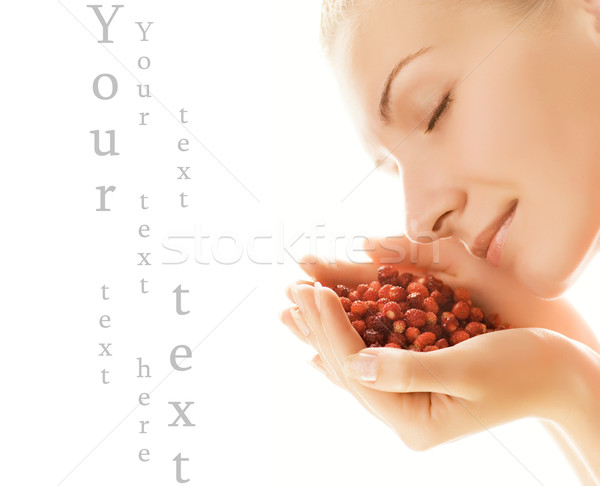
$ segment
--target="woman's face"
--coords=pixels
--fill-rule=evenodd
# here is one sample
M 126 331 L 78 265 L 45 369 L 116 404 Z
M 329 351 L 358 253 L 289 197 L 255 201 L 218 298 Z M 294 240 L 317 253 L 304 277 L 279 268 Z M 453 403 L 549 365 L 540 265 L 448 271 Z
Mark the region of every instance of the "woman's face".
M 487 6 L 476 9 L 435 8 L 436 1 L 401 0 L 392 2 L 374 2 L 372 8 L 362 15 L 353 33 L 341 34 L 332 53 L 335 68 L 368 151 L 375 159 L 392 158 L 402 171 L 406 202 L 407 234 L 411 239 L 456 236 L 477 256 L 512 272 L 540 297 L 555 297 L 566 289 L 595 250 L 600 224 L 600 49 L 593 18 L 573 0 L 560 14 L 559 24 L 550 32 L 514 29 L 518 22 Z

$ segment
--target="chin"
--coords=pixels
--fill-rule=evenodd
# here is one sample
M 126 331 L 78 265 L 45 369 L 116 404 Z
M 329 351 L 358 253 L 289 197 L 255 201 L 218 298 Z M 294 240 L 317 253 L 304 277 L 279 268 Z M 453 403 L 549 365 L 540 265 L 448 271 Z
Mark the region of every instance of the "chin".
M 566 261 L 561 264 L 556 263 L 556 260 L 542 258 L 541 261 L 531 261 L 529 265 L 522 264 L 516 274 L 519 280 L 535 295 L 543 299 L 551 300 L 561 297 L 577 279 L 583 269 L 585 262 L 578 259 L 571 261 Z M 547 262 L 554 261 L 555 263 L 551 265 L 541 262 Z
M 555 299 L 561 297 L 577 280 L 596 253 L 600 234 L 595 231 L 596 226 L 588 224 L 583 232 L 574 226 L 567 231 L 540 238 L 538 244 L 532 245 L 515 245 L 515 251 L 511 256 L 508 270 L 528 289 L 535 295 L 543 299 Z
M 560 281 L 562 282 L 540 278 L 534 278 L 528 277 L 524 279 L 520 279 L 527 288 L 535 295 L 543 299 L 549 300 L 560 298 L 570 286 L 568 282 Z

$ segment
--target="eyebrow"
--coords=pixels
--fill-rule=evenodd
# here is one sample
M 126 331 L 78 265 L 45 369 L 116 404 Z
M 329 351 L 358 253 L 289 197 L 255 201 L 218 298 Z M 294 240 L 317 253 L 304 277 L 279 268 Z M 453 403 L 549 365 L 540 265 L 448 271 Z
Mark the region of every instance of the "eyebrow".
M 422 49 L 400 60 L 390 73 L 384 85 L 384 88 L 381 95 L 379 107 L 380 115 L 385 125 L 390 124 L 390 97 L 391 85 L 402 69 L 406 67 L 411 62 L 429 50 L 431 46 Z

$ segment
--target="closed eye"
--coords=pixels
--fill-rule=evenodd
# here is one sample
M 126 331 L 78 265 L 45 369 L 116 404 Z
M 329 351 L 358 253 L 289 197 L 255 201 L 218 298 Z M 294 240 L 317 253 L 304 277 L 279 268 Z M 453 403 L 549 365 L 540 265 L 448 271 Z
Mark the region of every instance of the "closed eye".
M 431 118 L 429 122 L 428 127 L 425 133 L 428 133 L 432 131 L 438 121 L 444 113 L 449 104 L 453 100 L 450 96 L 451 92 L 448 91 L 441 102 L 436 109 Z

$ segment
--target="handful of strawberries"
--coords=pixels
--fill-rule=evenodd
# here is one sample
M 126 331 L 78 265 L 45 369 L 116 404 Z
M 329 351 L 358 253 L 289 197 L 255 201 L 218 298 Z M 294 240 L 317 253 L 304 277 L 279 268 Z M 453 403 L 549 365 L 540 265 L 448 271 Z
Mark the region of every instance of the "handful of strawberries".
M 414 275 L 410 273 L 402 273 L 390 266 L 383 266 L 378 269 L 378 280 L 368 283 L 360 284 L 354 289 L 339 284 L 334 288 L 352 325 L 368 347 L 393 347 L 425 352 L 437 350 L 455 345 L 472 337 L 489 332 L 510 328 L 509 324 L 502 324 L 499 314 L 493 313 L 486 316 L 480 308 L 472 305 L 470 293 L 467 289 L 460 287 L 453 289 L 438 278 L 430 275 Z

